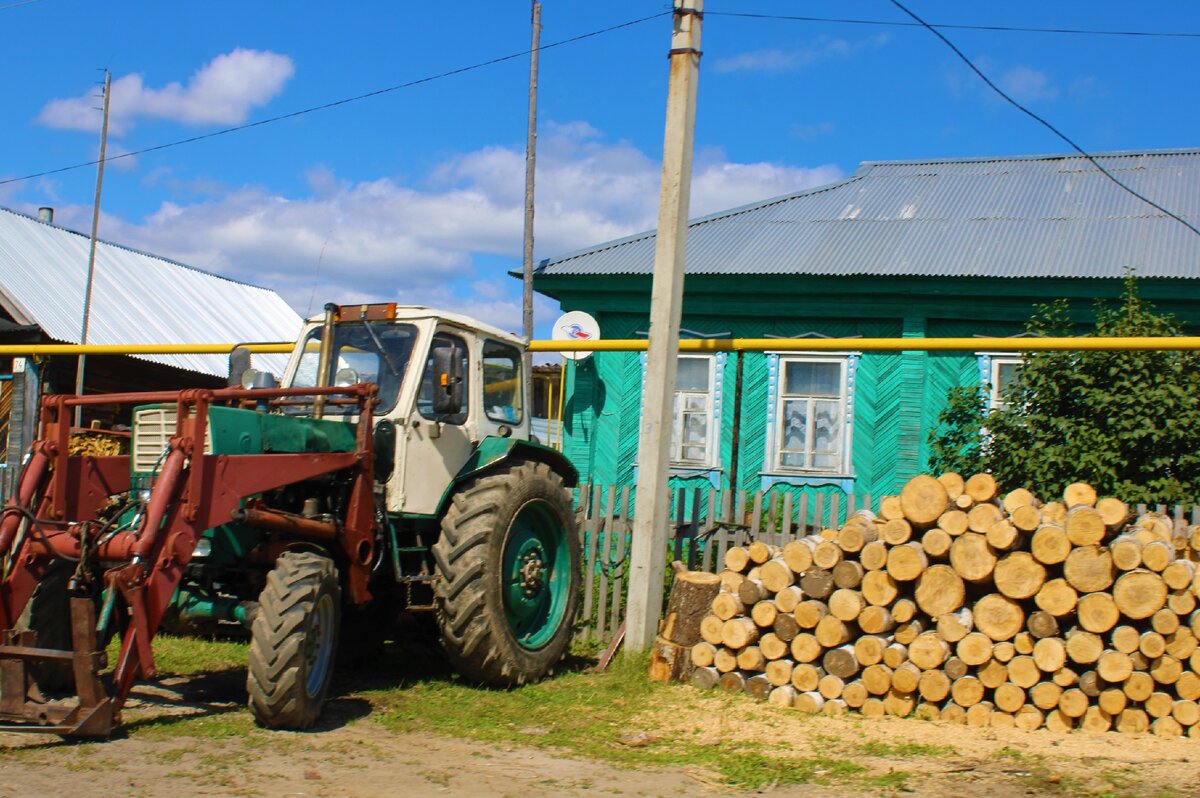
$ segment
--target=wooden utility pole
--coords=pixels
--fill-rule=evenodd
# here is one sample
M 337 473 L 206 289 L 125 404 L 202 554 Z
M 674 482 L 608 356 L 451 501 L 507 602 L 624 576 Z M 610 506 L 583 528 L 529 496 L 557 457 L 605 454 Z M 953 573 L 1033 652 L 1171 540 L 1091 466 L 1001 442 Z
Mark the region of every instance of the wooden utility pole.
M 630 653 L 644 651 L 653 644 L 662 605 L 669 504 L 669 459 L 683 289 L 686 240 L 691 178 L 703 0 L 675 0 L 667 108 L 648 347 L 646 385 L 638 451 L 639 472 L 635 506 L 625 650 Z
M 105 69 L 102 114 L 102 124 L 97 177 L 91 233 L 87 276 L 85 286 L 81 338 L 81 345 L 86 345 L 88 341 L 91 297 L 93 284 L 102 186 L 106 155 L 106 143 L 108 128 L 111 87 L 111 73 Z M 78 358 L 75 391 L 76 395 L 82 396 L 84 391 L 84 383 L 86 355 L 82 354 Z M 82 406 L 77 406 L 75 410 L 74 422 L 77 427 L 82 425 Z
M 534 1 L 532 7 L 532 37 L 529 84 L 526 164 L 523 269 L 523 334 L 526 339 L 533 339 L 533 298 L 532 281 L 534 238 L 534 188 L 535 178 L 537 89 L 541 22 L 540 24 L 541 3 Z M 526 393 L 532 403 L 532 357 L 527 349 L 524 356 Z M 532 413 L 532 407 L 528 407 L 525 412 Z

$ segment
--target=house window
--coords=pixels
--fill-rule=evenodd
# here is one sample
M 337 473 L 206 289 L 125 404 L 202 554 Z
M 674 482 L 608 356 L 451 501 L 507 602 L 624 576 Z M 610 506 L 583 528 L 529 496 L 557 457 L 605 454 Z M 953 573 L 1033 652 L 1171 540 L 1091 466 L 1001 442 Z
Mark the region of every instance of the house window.
M 775 467 L 781 471 L 820 473 L 839 473 L 846 470 L 847 412 L 847 362 L 844 358 L 779 357 L 779 378 L 775 412 Z
M 988 408 L 993 410 L 1005 408 L 1006 403 L 1003 399 L 1004 392 L 1012 381 L 1023 361 L 1019 358 L 990 357 L 989 394 Z
M 705 355 L 701 356 L 682 355 L 678 357 L 676 388 L 674 394 L 674 403 L 671 454 L 671 462 L 676 465 L 691 467 L 707 467 L 713 464 L 715 445 L 714 414 L 714 357 Z

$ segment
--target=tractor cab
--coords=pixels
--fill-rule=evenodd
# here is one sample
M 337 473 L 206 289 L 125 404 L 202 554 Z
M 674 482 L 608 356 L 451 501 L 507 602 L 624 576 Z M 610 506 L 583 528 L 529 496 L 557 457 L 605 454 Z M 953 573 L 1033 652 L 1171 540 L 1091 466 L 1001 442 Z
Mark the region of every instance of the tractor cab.
M 291 358 L 283 379 L 283 387 L 295 388 L 375 383 L 377 392 L 375 408 L 376 473 L 384 485 L 388 513 L 436 515 L 450 485 L 487 439 L 506 442 L 501 448 L 528 441 L 530 425 L 525 398 L 527 389 L 523 366 L 524 339 L 460 315 L 418 306 L 388 304 L 328 306 L 324 315 L 310 319 Z M 293 406 L 293 411 L 353 420 L 354 403 L 317 399 Z M 556 456 L 547 449 L 541 456 Z

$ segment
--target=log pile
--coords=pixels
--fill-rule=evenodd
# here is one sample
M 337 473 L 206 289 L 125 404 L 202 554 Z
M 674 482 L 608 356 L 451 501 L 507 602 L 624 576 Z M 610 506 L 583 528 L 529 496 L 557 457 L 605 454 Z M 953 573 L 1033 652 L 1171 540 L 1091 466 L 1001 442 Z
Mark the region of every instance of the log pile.
M 807 712 L 909 715 L 979 726 L 1133 732 L 1200 738 L 1200 572 L 1200 526 L 1188 527 L 1156 512 L 1134 517 L 1124 501 L 1100 497 L 1085 483 L 1070 485 L 1060 499 L 1043 503 L 1025 488 L 1001 495 L 991 475 L 915 476 L 897 496 L 882 500 L 879 515 L 861 509 L 839 529 L 828 529 L 777 548 L 759 542 L 727 551 L 717 593 L 699 627 L 701 641 L 690 647 L 693 685 L 746 692 L 775 704 Z

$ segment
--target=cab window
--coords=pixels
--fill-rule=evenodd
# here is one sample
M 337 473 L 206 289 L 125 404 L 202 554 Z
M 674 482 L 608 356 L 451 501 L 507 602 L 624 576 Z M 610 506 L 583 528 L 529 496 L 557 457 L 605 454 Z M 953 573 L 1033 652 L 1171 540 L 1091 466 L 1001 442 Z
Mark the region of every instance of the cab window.
M 523 419 L 522 395 L 523 391 L 522 358 L 520 350 L 513 346 L 493 341 L 486 341 L 483 350 L 483 377 L 485 413 L 490 420 L 519 425 Z
M 326 380 L 329 385 L 349 385 L 361 382 L 377 383 L 379 403 L 373 411 L 378 415 L 386 414 L 394 408 L 417 334 L 413 325 L 382 321 L 365 321 L 360 323 L 342 323 L 334 326 L 334 340 L 330 370 Z M 317 384 L 320 345 L 324 332 L 324 327 L 317 327 L 310 332 L 303 346 L 303 353 L 292 383 L 293 387 L 309 387 Z M 352 406 L 335 402 L 326 407 L 326 413 L 333 414 L 354 412 Z
M 469 362 L 468 350 L 464 340 L 460 337 L 443 333 L 439 333 L 434 336 L 424 368 L 417 404 L 419 413 L 425 418 L 451 424 L 460 425 L 466 422 L 468 415 L 468 399 L 470 395 Z M 437 351 L 450 348 L 452 358 L 457 358 L 461 365 L 463 406 L 457 414 L 441 416 L 434 413 L 433 396 L 441 375 L 437 371 L 435 364 Z

